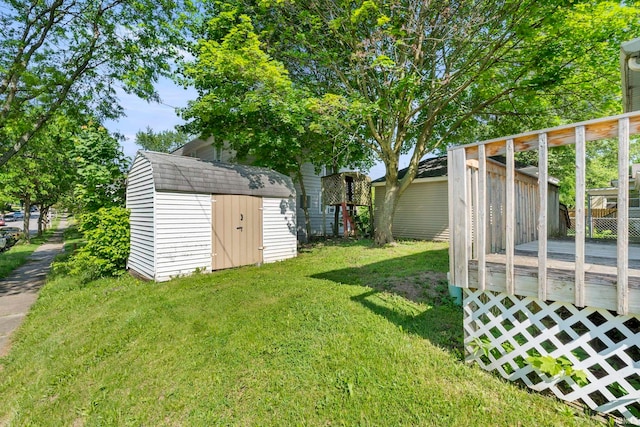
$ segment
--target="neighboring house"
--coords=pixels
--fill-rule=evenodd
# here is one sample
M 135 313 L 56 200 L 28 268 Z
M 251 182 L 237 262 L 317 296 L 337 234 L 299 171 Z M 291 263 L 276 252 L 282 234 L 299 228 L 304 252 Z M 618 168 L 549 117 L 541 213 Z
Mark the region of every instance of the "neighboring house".
M 410 238 L 424 240 L 447 240 L 449 236 L 448 227 L 448 214 L 447 205 L 448 195 L 447 157 L 438 157 L 420 162 L 417 174 L 413 182 L 401 196 L 396 209 L 392 227 L 392 231 L 395 238 Z M 374 217 L 377 225 L 385 193 L 385 177 L 371 181 L 374 193 Z M 399 171 L 399 179 L 408 172 L 406 168 Z
M 312 163 L 304 163 L 301 169 L 307 199 L 307 203 L 310 219 L 312 236 L 331 234 L 334 218 L 330 207 L 324 207 L 322 202 L 321 177 L 327 174 L 327 170 L 323 166 L 318 173 Z M 222 161 L 234 163 L 251 163 L 247 161 L 239 162 L 234 151 L 227 147 L 215 147 L 211 138 L 206 140 L 195 139 L 176 150 L 172 154 L 199 158 L 210 161 Z M 297 196 L 296 204 L 297 208 L 297 224 L 298 236 L 301 241 L 307 241 L 304 213 L 301 186 L 294 178 L 294 183 Z
M 399 199 L 392 225 L 392 231 L 395 238 L 408 238 L 412 239 L 445 241 L 449 239 L 448 190 L 448 177 L 447 156 L 442 156 L 421 161 L 415 178 Z M 550 178 L 549 191 L 549 206 L 550 230 L 557 234 L 559 227 L 559 210 L 558 187 Z M 372 185 L 374 193 L 374 216 L 376 223 L 379 219 L 385 192 L 385 177 L 373 180 Z M 536 185 L 535 169 L 528 165 L 516 164 L 516 179 L 520 182 L 530 185 Z M 502 158 L 494 158 L 487 160 L 491 167 L 491 172 L 496 179 L 506 176 L 506 169 Z M 504 205 L 487 206 L 491 214 L 498 215 L 504 209 Z M 408 172 L 406 168 L 399 171 L 399 179 Z M 532 233 L 532 230 L 519 230 L 523 234 Z
M 138 151 L 127 178 L 126 205 L 130 212 L 130 255 L 126 266 L 132 273 L 147 279 L 162 281 L 196 271 L 208 272 L 219 269 L 277 261 L 297 256 L 297 248 L 295 214 L 295 190 L 290 178 L 269 169 L 218 162 L 212 162 L 162 153 Z
M 586 215 L 587 233 L 587 237 L 593 237 L 602 232 L 607 230 L 611 231 L 610 237 L 615 237 L 617 233 L 618 203 L 618 180 L 613 180 L 610 187 L 596 188 L 586 190 L 587 198 L 587 210 Z M 637 239 L 640 238 L 640 164 L 634 164 L 631 168 L 631 174 L 629 178 L 628 202 L 629 232 L 630 237 Z

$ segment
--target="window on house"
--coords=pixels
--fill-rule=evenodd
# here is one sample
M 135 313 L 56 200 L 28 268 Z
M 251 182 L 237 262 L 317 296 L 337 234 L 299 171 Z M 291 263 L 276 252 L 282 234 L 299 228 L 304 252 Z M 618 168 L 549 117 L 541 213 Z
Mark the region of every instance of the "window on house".
M 303 209 L 304 207 L 304 199 L 302 195 L 299 195 L 298 202 L 298 207 L 299 209 Z M 307 208 L 310 208 L 311 206 L 311 196 L 307 196 L 307 205 L 306 203 Z

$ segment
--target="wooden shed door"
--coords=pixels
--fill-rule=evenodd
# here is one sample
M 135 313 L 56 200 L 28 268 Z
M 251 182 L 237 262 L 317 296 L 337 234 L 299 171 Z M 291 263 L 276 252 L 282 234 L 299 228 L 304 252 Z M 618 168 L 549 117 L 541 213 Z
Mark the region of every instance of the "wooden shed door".
M 212 268 L 215 270 L 261 263 L 262 259 L 262 201 L 261 197 L 235 195 L 212 195 L 212 233 L 213 243 Z

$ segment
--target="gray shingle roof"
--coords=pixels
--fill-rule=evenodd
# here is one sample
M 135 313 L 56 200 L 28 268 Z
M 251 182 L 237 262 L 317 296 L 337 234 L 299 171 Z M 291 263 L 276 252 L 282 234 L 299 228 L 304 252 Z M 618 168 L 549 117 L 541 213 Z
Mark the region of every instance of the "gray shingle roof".
M 195 158 L 148 151 L 139 151 L 137 156 L 142 156 L 151 163 L 154 182 L 156 191 L 172 191 L 207 194 L 230 194 L 272 197 L 287 197 L 295 196 L 295 188 L 290 177 L 266 168 L 232 164 L 220 162 L 210 162 Z
M 447 156 L 442 156 L 440 157 L 432 158 L 421 161 L 418 166 L 418 170 L 415 179 L 422 178 L 436 177 L 447 176 Z M 401 179 L 407 172 L 408 168 L 405 168 L 398 171 L 398 178 Z M 371 182 L 374 183 L 385 182 L 385 176 L 383 176 Z
M 448 176 L 447 156 L 442 156 L 438 157 L 422 160 L 419 164 L 417 173 L 415 179 Z M 489 158 L 503 165 L 507 164 L 505 156 L 493 156 Z M 530 165 L 528 165 L 518 161 L 515 161 L 515 169 L 522 169 Z M 405 168 L 398 171 L 398 179 L 402 179 L 409 169 Z M 383 176 L 371 182 L 374 183 L 385 182 L 385 177 Z

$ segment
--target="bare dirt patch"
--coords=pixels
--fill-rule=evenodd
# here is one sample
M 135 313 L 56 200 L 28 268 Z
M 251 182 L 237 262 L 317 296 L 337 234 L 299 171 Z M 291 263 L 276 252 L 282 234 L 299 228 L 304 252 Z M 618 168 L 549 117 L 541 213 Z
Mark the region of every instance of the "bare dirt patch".
M 378 290 L 394 293 L 415 302 L 440 302 L 449 298 L 447 284 L 446 273 L 428 271 L 417 274 L 403 277 L 393 277 L 383 278 L 373 283 L 369 283 L 368 285 Z

